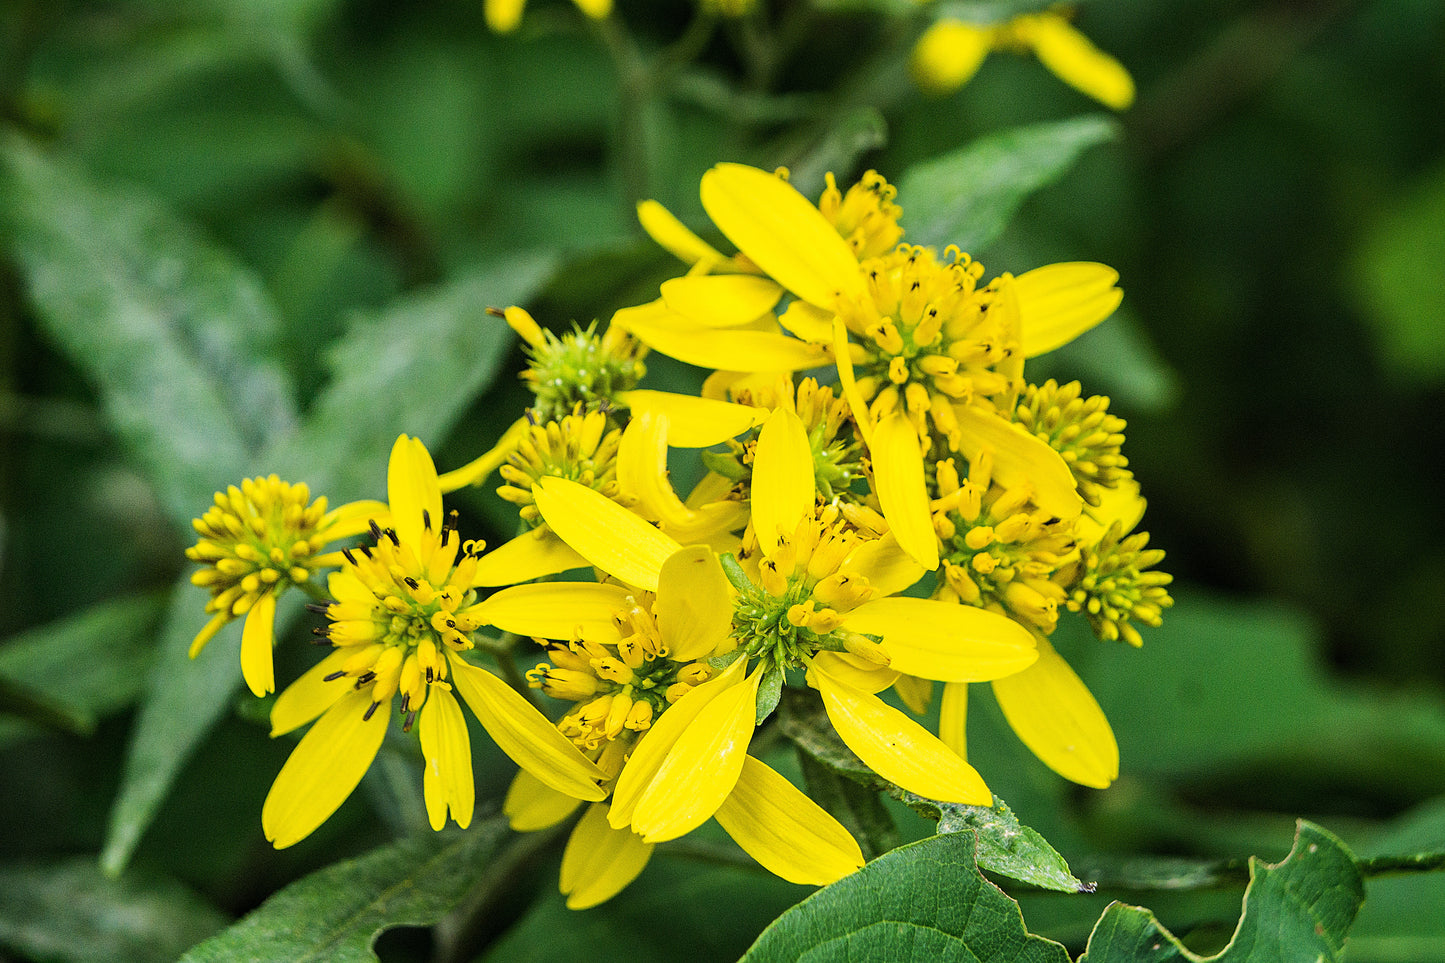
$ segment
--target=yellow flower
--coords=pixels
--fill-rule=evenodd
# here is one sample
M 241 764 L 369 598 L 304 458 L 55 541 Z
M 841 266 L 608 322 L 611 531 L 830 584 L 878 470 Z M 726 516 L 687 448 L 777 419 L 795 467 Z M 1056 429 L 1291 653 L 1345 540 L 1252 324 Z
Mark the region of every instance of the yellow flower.
M 440 487 L 431 458 L 419 440 L 401 435 L 393 449 L 388 470 L 388 494 L 392 527 L 373 525 L 374 547 L 345 552 L 346 565 L 328 580 L 334 601 L 325 609 L 331 621 L 324 634 L 337 649 L 279 696 L 271 713 L 273 737 L 316 720 L 281 769 L 262 807 L 263 830 L 277 848 L 289 846 L 309 835 L 344 802 L 369 767 L 387 729 L 393 697 L 400 695 L 404 731 L 417 722 L 425 764 L 424 789 L 429 821 L 435 830 L 444 827 L 448 815 L 464 827 L 472 816 L 474 797 L 468 730 L 452 689 L 458 692 L 502 750 L 549 785 L 582 799 L 603 798 L 595 780 L 602 776 L 530 703 L 489 672 L 468 663 L 460 654 L 474 646 L 470 633 L 482 626 L 472 585 L 477 559 L 474 543 L 462 544 L 451 518 L 443 519 Z
M 495 32 L 506 33 L 516 29 L 524 11 L 526 0 L 485 0 L 484 13 L 488 26 Z M 590 18 L 597 20 L 603 19 L 610 15 L 612 8 L 612 0 L 574 0 L 575 6 Z
M 194 659 L 222 627 L 235 618 L 245 616 L 241 655 L 243 677 L 253 693 L 259 697 L 275 690 L 272 656 L 276 599 L 292 586 L 308 587 L 317 570 L 341 564 L 340 552 L 325 552 L 329 544 L 365 531 L 371 518 L 385 519 L 386 506 L 376 501 L 357 501 L 328 512 L 325 496 L 312 501 L 306 484 L 290 484 L 273 475 L 246 480 L 215 495 L 213 506 L 192 523 L 200 539 L 186 551 L 187 557 L 204 566 L 190 577 L 192 582 L 212 593 L 205 610 L 214 614 L 193 640 L 188 654 Z
M 928 94 L 945 94 L 969 82 L 991 50 L 1009 50 L 1020 53 L 1033 52 L 1053 74 L 1075 89 L 1115 110 L 1126 110 L 1134 101 L 1135 89 L 1131 76 L 1117 60 L 1101 51 L 1058 11 L 1020 15 L 1002 24 L 980 25 L 944 16 L 930 26 L 916 44 L 909 65 L 916 83 Z

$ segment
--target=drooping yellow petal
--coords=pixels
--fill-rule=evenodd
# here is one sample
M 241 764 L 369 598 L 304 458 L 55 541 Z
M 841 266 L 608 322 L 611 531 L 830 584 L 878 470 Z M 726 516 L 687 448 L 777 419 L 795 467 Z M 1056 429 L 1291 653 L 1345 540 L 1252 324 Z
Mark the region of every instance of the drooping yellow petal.
M 729 370 L 794 371 L 820 366 L 827 362 L 827 353 L 823 348 L 780 333 L 747 329 L 713 329 L 694 324 L 668 310 L 658 311 L 652 304 L 617 311 L 612 323 L 623 328 L 654 349 L 685 362 L 701 367 Z
M 606 803 L 595 803 L 590 806 L 572 832 L 563 855 L 559 880 L 560 891 L 567 896 L 567 907 L 576 910 L 584 909 L 603 903 L 622 890 L 640 874 L 647 863 L 654 847 L 629 829 L 613 829 L 608 822 Z
M 532 490 L 535 504 L 548 525 L 569 545 L 591 563 L 625 583 L 656 592 L 657 578 L 663 562 L 681 547 L 675 540 L 597 491 L 566 479 L 544 476 Z
M 662 637 L 669 650 L 669 658 L 676 662 L 688 662 L 713 655 L 729 638 L 733 614 L 732 591 L 716 555 L 707 546 L 696 545 L 684 548 L 669 558 L 662 566 L 654 609 Z
M 541 527 L 517 536 L 480 558 L 472 582 L 473 586 L 487 587 L 512 584 L 556 574 L 573 569 L 589 567 L 590 563 L 548 527 Z
M 507 460 L 530 430 L 531 423 L 523 417 L 512 422 L 492 448 L 464 466 L 441 475 L 438 480 L 440 491 L 444 493 L 452 492 L 467 486 L 480 484 Z
M 631 824 L 638 801 L 649 787 L 664 761 L 683 733 L 712 701 L 744 681 L 745 659 L 738 659 L 715 678 L 687 692 L 658 717 L 650 729 L 643 733 L 623 768 L 614 787 L 609 819 L 613 828 L 623 828 Z
M 1032 22 L 1027 32 L 1027 39 L 1042 63 L 1060 79 L 1077 90 L 1115 110 L 1126 110 L 1134 100 L 1135 86 L 1131 76 L 1119 61 L 1099 49 L 1059 14 L 1046 13 L 1029 18 Z
M 834 316 L 832 312 L 800 300 L 794 300 L 777 320 L 782 327 L 797 337 L 807 341 L 822 344 L 829 344 L 832 338 L 832 323 Z
M 630 593 L 620 585 L 576 582 L 546 582 L 513 586 L 496 593 L 472 609 L 471 613 L 485 623 L 518 635 L 551 639 L 570 640 L 578 636 L 604 644 L 615 644 L 622 638 L 613 620 L 613 614 L 629 606 Z
M 426 526 L 424 519 L 429 521 L 431 530 L 438 531 L 443 522 L 441 494 L 433 461 L 421 440 L 401 435 L 393 446 L 388 467 L 388 500 L 391 508 L 393 525 L 403 545 L 416 547 L 422 545 L 422 534 Z
M 340 670 L 343 664 L 354 655 L 354 650 L 342 646 L 305 673 L 280 693 L 272 707 L 270 715 L 271 729 L 270 736 L 275 737 L 294 730 L 318 717 L 351 690 L 351 683 L 341 679 L 326 681 L 326 677 Z
M 289 847 L 309 835 L 337 810 L 355 788 L 373 760 L 385 734 L 390 710 L 384 703 L 367 716 L 372 703 L 369 689 L 349 691 L 316 722 L 289 756 L 268 793 L 262 809 L 262 825 L 266 837 L 278 849 Z
M 277 594 L 273 591 L 267 591 L 261 595 L 245 616 L 241 650 L 241 664 L 243 675 L 249 689 L 259 698 L 275 690 L 273 661 L 274 625 Z
M 943 95 L 959 88 L 974 76 L 990 50 L 993 38 L 993 30 L 948 17 L 933 23 L 916 42 L 909 60 L 910 72 L 919 88 L 928 94 Z
M 570 816 L 581 803 L 575 798 L 555 790 L 520 768 L 514 777 L 504 801 L 503 812 L 508 816 L 511 829 L 520 832 L 536 831 L 558 824 Z
M 690 265 L 703 261 L 715 263 L 725 260 L 722 254 L 688 228 L 661 204 L 653 200 L 642 200 L 636 206 L 638 219 L 642 227 L 653 240 L 680 260 Z
M 1122 301 L 1123 293 L 1116 285 L 1118 272 L 1105 265 L 1092 262 L 1064 262 L 1037 268 L 1013 279 L 1011 283 L 1018 302 L 1021 319 L 1021 349 L 1024 357 L 1035 357 L 1065 344 L 1110 316 Z
M 966 729 L 968 689 L 967 683 L 944 683 L 940 705 L 939 735 L 941 740 L 961 758 L 967 761 Z
M 495 742 L 516 763 L 556 790 L 582 800 L 604 799 L 605 793 L 595 782 L 605 775 L 589 760 L 550 722 L 524 698 L 491 673 L 454 656 L 449 659 L 453 684 Z
M 1107 787 L 1118 775 L 1118 747 L 1106 717 L 1084 683 L 1045 639 L 1038 640 L 1039 660 L 1023 672 L 992 682 L 995 695 L 1011 727 L 1030 750 L 1049 767 L 1069 780 L 1095 788 Z
M 854 421 L 867 446 L 871 451 L 873 428 L 868 405 L 857 384 L 850 352 L 846 326 L 841 318 L 835 317 L 833 323 L 832 357 L 836 366 L 843 396 L 846 400 L 854 417 Z
M 842 739 L 862 761 L 882 777 L 907 790 L 932 799 L 978 805 L 992 805 L 992 795 L 978 773 L 923 727 L 875 696 L 853 688 L 820 671 L 815 663 L 808 677 L 821 694 L 828 717 Z
M 1035 636 L 1010 618 L 975 607 L 948 602 L 893 595 L 867 602 L 843 615 L 843 626 L 855 632 L 881 636 L 891 661 L 890 667 L 908 675 L 948 682 L 986 681 L 1021 671 L 1036 660 Z
M 894 686 L 894 692 L 910 712 L 920 716 L 927 713 L 932 700 L 934 681 L 910 675 L 901 675 Z
M 762 270 L 798 296 L 822 308 L 832 308 L 840 295 L 855 300 L 863 293 L 863 278 L 855 255 L 837 231 L 807 199 L 779 177 L 751 166 L 721 163 L 703 175 L 700 191 L 704 208 L 723 233 Z M 720 366 L 744 371 L 748 366 Z
M 757 670 L 742 683 L 726 689 L 704 707 L 677 740 L 636 805 L 632 818 L 632 829 L 650 843 L 663 842 L 684 835 L 710 818 L 735 786 L 756 724 L 756 696 L 763 673 Z
M 698 514 L 682 503 L 669 481 L 667 461 L 668 417 L 636 413 L 623 432 L 617 456 L 617 481 L 621 492 L 644 518 L 658 522 L 665 528 L 692 528 L 696 523 Z
M 214 614 L 196 635 L 190 645 L 188 652 L 188 658 L 195 659 L 220 630 L 231 621 L 232 616 L 229 610 L 223 610 Z
M 424 798 L 430 826 L 439 832 L 446 824 L 448 811 L 459 826 L 464 829 L 469 825 L 474 809 L 475 786 L 473 780 L 469 737 L 464 716 L 453 694 L 442 686 L 433 686 L 418 716 L 418 733 L 424 760 Z
M 752 487 L 752 514 L 754 530 L 763 554 L 770 554 L 777 549 L 779 535 L 791 536 L 799 521 L 812 513 L 816 498 L 813 456 L 806 429 L 797 414 L 786 408 L 779 408 L 771 414 L 759 433 L 754 456 Z
M 777 772 L 753 756 L 746 756 L 735 787 L 716 812 L 717 821 L 741 847 L 771 873 L 793 883 L 825 886 L 862 867 L 864 860 L 857 842 L 840 823 Z
M 721 443 L 761 424 L 768 414 L 767 409 L 681 394 L 650 390 L 636 390 L 620 394 L 619 400 L 631 409 L 635 417 L 648 416 L 666 416 L 666 442 L 670 447 L 701 448 Z
M 841 574 L 865 577 L 879 596 L 900 593 L 918 582 L 927 571 L 906 552 L 901 548 L 891 531 L 881 537 L 862 541 L 846 558 L 839 569 Z
M 525 0 L 484 0 L 484 13 L 487 24 L 494 31 L 498 33 L 508 33 L 515 29 L 520 21 L 525 4 Z
M 933 527 L 922 456 L 917 432 L 905 414 L 897 410 L 880 421 L 873 431 L 871 446 L 875 491 L 891 532 L 904 550 L 927 571 L 935 570 L 939 564 L 938 539 Z
M 781 298 L 783 291 L 776 282 L 761 276 L 731 274 L 675 278 L 662 283 L 660 290 L 663 301 L 669 308 L 695 324 L 716 328 L 743 327 L 771 311 Z
M 882 666 L 846 652 L 819 651 L 813 658 L 815 664 L 819 664 L 828 674 L 841 682 L 865 692 L 878 693 L 893 685 L 900 677 L 898 671 L 888 666 Z
M 954 406 L 954 412 L 960 427 L 958 451 L 972 463 L 987 449 L 993 453 L 993 479 L 1006 488 L 1029 487 L 1033 493 L 1033 499 L 1038 506 L 1063 519 L 1077 519 L 1084 504 L 1076 489 L 1074 478 L 1063 458 L 1045 442 L 996 414 L 971 405 Z

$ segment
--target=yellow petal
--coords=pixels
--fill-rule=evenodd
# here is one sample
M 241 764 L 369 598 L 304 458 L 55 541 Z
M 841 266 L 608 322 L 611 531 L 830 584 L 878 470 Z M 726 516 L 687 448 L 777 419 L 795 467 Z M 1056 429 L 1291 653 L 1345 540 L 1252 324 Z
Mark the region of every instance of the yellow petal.
M 854 421 L 859 432 L 863 437 L 865 445 L 871 449 L 873 429 L 868 405 L 857 385 L 847 337 L 847 330 L 841 318 L 834 317 L 833 324 L 832 358 L 836 366 L 843 396 L 846 400 L 854 417 Z
M 375 500 L 360 500 L 341 505 L 326 514 L 320 524 L 323 534 L 328 542 L 337 540 L 359 534 L 369 529 L 371 521 L 375 520 L 380 527 L 390 527 L 390 510 L 388 504 Z
M 756 724 L 758 687 L 763 673 L 757 670 L 741 684 L 726 689 L 704 707 L 677 740 L 636 805 L 632 820 L 632 829 L 650 843 L 672 840 L 698 827 L 713 815 L 735 786 Z
M 484 0 L 484 13 L 487 24 L 494 31 L 498 33 L 506 33 L 515 29 L 519 22 L 525 5 L 525 0 Z
M 776 321 L 786 330 L 801 339 L 821 344 L 828 344 L 832 338 L 832 329 L 833 313 L 800 300 L 794 300 Z
M 590 563 L 546 526 L 517 536 L 479 559 L 472 585 L 486 587 L 515 584 L 575 569 L 588 567 Z
M 449 659 L 453 684 L 501 750 L 544 783 L 559 791 L 583 800 L 603 799 L 606 793 L 595 783 L 605 775 L 523 697 L 491 673 L 454 656 Z
M 813 456 L 806 429 L 797 414 L 786 408 L 779 408 L 770 415 L 759 434 L 754 455 L 751 504 L 754 530 L 763 554 L 769 555 L 777 548 L 779 535 L 791 536 L 799 521 L 812 513 L 816 498 Z
M 864 540 L 846 557 L 839 570 L 841 574 L 865 577 L 877 594 L 881 596 L 900 593 L 918 582 L 927 571 L 898 544 L 892 532 L 887 532 L 882 537 Z
M 703 175 L 700 191 L 704 208 L 723 233 L 762 270 L 803 299 L 823 308 L 831 308 L 840 295 L 855 300 L 863 293 L 863 278 L 855 255 L 837 231 L 809 201 L 783 180 L 765 171 L 738 164 L 720 164 Z M 718 366 L 746 370 L 747 366 Z
M 535 503 L 542 516 L 559 537 L 591 563 L 624 582 L 651 591 L 656 591 L 658 574 L 663 562 L 681 547 L 676 541 L 612 500 L 590 488 L 565 479 L 544 476 L 532 490 Z
M 661 204 L 652 200 L 643 200 L 637 204 L 636 210 L 640 224 L 652 239 L 680 260 L 690 265 L 703 261 L 715 263 L 725 260 L 722 254 L 688 228 Z
M 623 433 L 617 456 L 617 478 L 620 491 L 644 518 L 662 523 L 664 527 L 673 526 L 689 527 L 694 521 L 697 514 L 683 504 L 668 479 L 667 448 L 668 419 L 664 416 L 636 413 Z
M 1054 14 L 1045 14 L 1031 18 L 1034 22 L 1028 33 L 1028 40 L 1042 63 L 1061 80 L 1083 93 L 1115 110 L 1126 110 L 1134 101 L 1135 85 L 1127 70 L 1116 59 L 1100 50 L 1061 16 Z
M 819 664 L 831 676 L 843 683 L 865 692 L 876 693 L 883 691 L 896 682 L 901 677 L 897 670 L 887 666 L 882 666 L 846 652 L 819 651 L 813 658 L 815 664 Z
M 909 63 L 910 72 L 919 88 L 929 94 L 942 95 L 957 89 L 969 81 L 978 70 L 990 49 L 993 37 L 993 30 L 946 17 L 935 22 L 927 29 L 914 46 Z
M 706 546 L 696 545 L 684 548 L 669 558 L 662 567 L 654 609 L 662 637 L 669 650 L 669 658 L 676 662 L 688 662 L 713 655 L 730 636 L 733 612 L 732 591 L 716 555 Z
M 667 756 L 685 730 L 711 702 L 743 681 L 746 659 L 738 659 L 715 678 L 690 690 L 658 716 L 651 728 L 644 732 L 628 758 L 615 784 L 609 818 L 613 828 L 623 828 L 631 824 L 638 801 L 649 787 Z
M 852 688 L 819 671 L 815 663 L 808 677 L 821 693 L 827 714 L 838 734 L 861 760 L 883 778 L 907 790 L 931 799 L 979 805 L 992 805 L 992 795 L 977 772 L 923 727 L 875 696 Z
M 901 547 L 928 572 L 938 567 L 939 562 L 937 537 L 933 526 L 918 435 L 912 424 L 902 412 L 894 411 L 874 428 L 871 444 L 875 491 L 891 532 Z
M 443 493 L 451 492 L 470 485 L 479 485 L 511 455 L 528 432 L 531 426 L 526 418 L 522 417 L 513 422 L 503 433 L 500 439 L 492 448 L 464 466 L 441 475 L 438 480 L 439 488 Z
M 881 636 L 890 660 L 890 667 L 908 675 L 948 682 L 986 681 L 1019 672 L 1036 661 L 1035 638 L 1027 629 L 1005 616 L 971 606 L 935 600 L 896 596 L 874 599 L 844 614 L 843 625 L 852 631 Z
M 1021 319 L 1021 346 L 1024 357 L 1033 357 L 1051 351 L 1093 327 L 1111 315 L 1122 300 L 1123 292 L 1116 286 L 1118 272 L 1106 265 L 1090 262 L 1065 262 L 1040 267 L 1017 277 L 1011 283 L 1017 297 Z
M 1136 479 L 1129 477 L 1121 480 L 1114 488 L 1103 489 L 1100 493 L 1100 504 L 1096 507 L 1087 505 L 1079 522 L 1078 532 L 1081 539 L 1092 541 L 1100 539 L 1111 524 L 1119 522 L 1122 532 L 1127 533 L 1133 530 L 1141 520 L 1146 508 L 1146 500 L 1142 497 L 1140 486 Z
M 383 704 L 366 716 L 372 704 L 370 688 L 349 691 L 328 710 L 302 739 L 283 766 L 262 805 L 262 823 L 265 836 L 278 849 L 289 847 L 309 835 L 337 810 L 355 788 L 373 760 L 385 734 L 390 706 Z
M 1104 713 L 1082 681 L 1046 640 L 1039 639 L 1039 661 L 1021 673 L 993 681 L 994 692 L 1008 722 L 1018 736 L 1039 759 L 1065 778 L 1084 785 L 1099 788 L 1107 787 L 1117 776 L 1119 760 L 1117 744 Z
M 1041 508 L 1063 519 L 1078 518 L 1084 502 L 1077 493 L 1074 478 L 1067 464 L 1059 454 L 1045 442 L 996 414 L 971 405 L 953 407 L 960 426 L 958 451 L 972 463 L 985 449 L 994 453 L 993 479 L 1005 488 L 1029 487 L 1032 491 L 1035 503 Z
M 593 803 L 572 832 L 563 855 L 558 886 L 567 899 L 567 907 L 575 910 L 586 909 L 606 901 L 619 892 L 638 876 L 646 865 L 654 847 L 629 829 L 614 829 L 608 824 L 607 807 L 604 803 Z
M 622 638 L 613 620 L 613 614 L 630 606 L 631 592 L 619 585 L 578 582 L 546 582 L 514 586 L 496 593 L 472 609 L 472 614 L 487 624 L 518 635 L 564 640 L 579 637 L 605 644 L 615 644 Z
M 559 792 L 546 785 L 526 771 L 519 769 L 510 786 L 503 805 L 503 812 L 508 816 L 511 829 L 520 832 L 536 831 L 558 824 L 570 816 L 581 803 L 575 798 Z
M 719 444 L 761 424 L 768 414 L 767 409 L 668 392 L 649 390 L 635 390 L 620 394 L 619 400 L 632 410 L 635 417 L 650 416 L 666 416 L 666 443 L 672 447 L 701 448 Z
M 439 832 L 446 824 L 448 811 L 459 826 L 466 829 L 473 815 L 475 787 L 473 780 L 469 737 L 464 716 L 451 692 L 439 686 L 433 686 L 418 716 L 418 733 L 424 760 L 424 799 L 431 827 Z
M 574 0 L 574 4 L 588 17 L 595 20 L 605 19 L 612 11 L 612 0 Z
M 940 705 L 939 735 L 941 740 L 961 758 L 967 760 L 966 728 L 968 688 L 966 683 L 944 683 Z
M 671 309 L 695 324 L 710 327 L 724 328 L 745 326 L 771 311 L 784 293 L 775 281 L 751 275 L 701 275 L 672 279 L 659 286 L 663 301 Z
M 326 677 L 340 670 L 343 664 L 356 653 L 352 648 L 339 648 L 305 673 L 280 693 L 272 707 L 270 717 L 272 737 L 283 735 L 317 718 L 351 689 L 351 682 L 340 679 L 326 681 Z
M 431 530 L 438 531 L 443 521 L 441 495 L 434 464 L 425 446 L 417 439 L 402 435 L 397 440 L 392 450 L 388 467 L 388 498 L 393 518 L 393 524 L 402 544 L 415 548 L 422 544 L 422 534 L 426 526 L 423 519 L 429 520 Z
M 778 773 L 754 757 L 746 756 L 736 786 L 716 812 L 717 821 L 741 847 L 771 873 L 793 883 L 808 885 L 827 885 L 863 866 L 864 860 L 857 842 L 840 823 Z
M 229 623 L 233 616 L 229 610 L 223 610 L 213 615 L 197 634 L 191 643 L 188 652 L 188 658 L 195 659 L 203 649 L 225 625 Z
M 894 692 L 910 712 L 920 716 L 927 713 L 932 700 L 934 681 L 908 675 L 901 675 L 894 686 Z
M 274 591 L 266 591 L 246 613 L 243 631 L 241 651 L 241 664 L 243 675 L 249 689 L 259 698 L 275 690 L 273 661 L 274 627 L 276 596 Z
M 694 324 L 667 310 L 659 311 L 652 304 L 616 311 L 612 323 L 629 331 L 653 349 L 695 366 L 728 370 L 793 371 L 815 367 L 828 363 L 827 352 L 823 348 L 780 333 L 747 329 L 728 330 L 707 328 Z

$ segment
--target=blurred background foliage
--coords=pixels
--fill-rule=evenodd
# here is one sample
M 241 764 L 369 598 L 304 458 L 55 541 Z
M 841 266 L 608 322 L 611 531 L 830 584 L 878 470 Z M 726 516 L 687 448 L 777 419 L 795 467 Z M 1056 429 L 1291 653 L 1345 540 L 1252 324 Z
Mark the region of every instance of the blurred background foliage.
M 423 433 L 445 469 L 487 447 L 521 406 L 520 352 L 481 308 L 515 299 L 553 327 L 649 299 L 674 266 L 637 228 L 632 203 L 651 196 L 698 225 L 697 177 L 719 159 L 788 166 L 807 191 L 873 166 L 892 180 L 987 133 L 1099 111 L 1030 59 L 995 54 L 964 89 L 939 99 L 913 92 L 901 67 L 918 18 L 883 0 L 767 3 L 767 24 L 723 22 L 691 66 L 659 76 L 655 53 L 685 34 L 693 11 L 675 0 L 621 0 L 625 30 L 599 29 L 566 4 L 534 1 L 514 35 L 489 34 L 479 0 L 400 5 L 367 0 L 5 1 L 0 18 L 0 711 L 0 945 L 25 959 L 169 959 L 306 873 L 384 842 L 405 819 L 377 788 L 295 849 L 275 854 L 259 834 L 259 803 L 290 745 L 270 742 L 252 700 L 215 696 L 217 724 L 156 799 L 123 875 L 102 875 L 96 855 L 116 842 L 115 805 L 164 622 L 192 634 L 203 620 L 196 597 L 166 603 L 208 492 L 249 474 L 288 470 L 337 500 L 380 493 L 384 451 L 399 430 Z M 1445 8 L 1432 0 L 1120 0 L 1082 4 L 1076 24 L 1133 72 L 1141 94 L 1109 142 L 1086 149 L 1066 175 L 1032 196 L 979 255 L 991 273 L 1079 258 L 1117 267 L 1127 297 L 1116 318 L 1029 369 L 1032 380 L 1080 378 L 1129 421 L 1129 460 L 1151 502 L 1145 524 L 1178 579 L 1178 603 L 1139 652 L 1068 637 L 1059 642 L 1098 695 L 1120 738 L 1123 777 L 1103 793 L 1066 786 L 1019 748 L 983 699 L 970 755 L 998 794 L 1102 888 L 1098 896 L 1023 895 L 1029 928 L 1079 949 L 1109 897 L 1145 903 L 1198 950 L 1222 946 L 1239 913 L 1240 863 L 1203 892 L 1110 890 L 1136 853 L 1205 860 L 1284 856 L 1297 815 L 1321 822 L 1363 855 L 1445 848 L 1445 506 L 1439 495 L 1445 433 L 1433 427 L 1445 402 Z M 732 959 L 805 890 L 679 848 L 603 909 L 571 914 L 553 891 L 556 841 L 523 866 L 463 941 L 398 929 L 382 938 L 382 958 L 417 959 L 441 945 L 493 959 Z M 1349 960 L 1445 959 L 1445 890 L 1436 876 L 1370 880 Z M 456 499 L 492 542 L 511 533 L 508 506 L 477 489 Z M 192 400 L 191 378 L 242 400 L 236 412 L 164 407 L 165 391 Z M 437 370 L 412 348 L 425 337 L 455 345 L 467 358 Z M 482 795 L 498 798 L 509 770 L 498 754 L 479 766 Z M 653 378 L 684 385 L 697 374 L 655 357 Z M 905 225 L 928 216 L 930 197 L 904 193 Z M 152 341 L 116 342 L 114 333 L 153 322 Z M 301 671 L 308 652 L 283 646 L 281 673 Z M 151 348 L 163 342 L 194 366 L 181 370 Z M 932 831 L 902 812 L 906 837 Z

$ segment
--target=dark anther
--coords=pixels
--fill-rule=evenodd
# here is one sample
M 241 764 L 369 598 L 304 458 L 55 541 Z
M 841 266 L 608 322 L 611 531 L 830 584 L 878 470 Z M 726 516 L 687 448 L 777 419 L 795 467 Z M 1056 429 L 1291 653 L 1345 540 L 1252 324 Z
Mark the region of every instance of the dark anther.
M 535 428 L 538 424 L 537 416 L 533 408 L 529 408 L 525 410 L 524 415 L 529 425 Z
M 453 509 L 447 513 L 447 516 L 443 527 L 445 531 L 454 531 L 458 528 L 459 518 L 459 514 L 457 510 Z
M 429 532 L 432 528 L 432 522 L 429 510 L 423 508 L 423 518 L 424 528 Z
M 416 716 L 416 712 L 408 712 L 402 728 L 404 732 L 410 732 L 415 722 Z
M 358 564 L 355 557 L 350 548 L 343 548 L 342 552 L 347 561 L 353 565 L 357 565 Z
M 329 638 L 330 626 L 320 626 L 318 627 L 313 627 L 311 632 L 315 635 L 320 636 L 325 638 Z
M 493 306 L 489 306 L 484 309 L 486 313 L 495 317 L 504 318 L 505 314 L 504 310 Z
M 413 577 L 405 576 L 404 580 L 408 587 L 416 591 L 419 587 L 419 583 Z
M 426 671 L 426 680 L 430 685 L 434 680 L 434 669 L 430 667 Z
M 404 694 L 401 701 L 400 708 L 403 713 L 407 712 L 410 699 L 410 694 Z
M 918 290 L 921 286 L 920 281 L 914 280 L 911 285 L 910 290 Z
M 368 670 L 357 678 L 358 686 L 369 684 L 375 680 L 376 676 L 375 672 Z
M 395 546 L 399 547 L 399 539 L 396 532 L 393 528 L 387 528 L 384 533 L 386 536 L 392 540 Z
M 373 702 L 366 711 L 363 716 L 363 721 L 369 721 L 381 703 L 378 702 Z
M 305 605 L 306 610 L 319 614 L 326 614 L 331 604 L 327 602 L 310 602 Z
M 346 675 L 345 671 L 336 671 L 324 677 L 323 681 L 333 681 L 343 677 Z
M 382 532 L 380 527 L 376 520 L 372 519 L 369 523 L 370 531 L 374 540 L 379 541 L 382 536 Z

